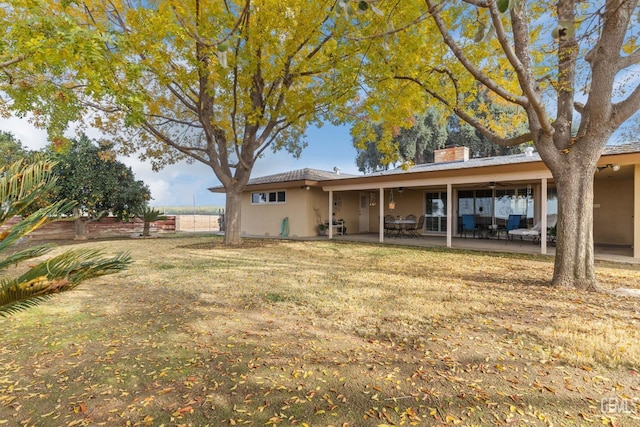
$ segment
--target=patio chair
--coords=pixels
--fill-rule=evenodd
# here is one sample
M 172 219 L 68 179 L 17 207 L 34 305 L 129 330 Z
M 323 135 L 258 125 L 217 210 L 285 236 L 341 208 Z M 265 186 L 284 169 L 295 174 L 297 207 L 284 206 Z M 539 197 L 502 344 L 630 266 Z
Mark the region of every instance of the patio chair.
M 409 236 L 409 237 L 414 236 L 414 231 L 417 225 L 417 219 L 415 215 L 413 214 L 409 214 L 403 219 L 408 222 L 405 222 L 401 224 L 400 225 L 400 232 Z M 413 223 L 409 222 L 413 220 Z
M 541 239 L 542 235 L 541 230 L 541 223 L 540 221 L 535 224 L 533 228 L 528 229 L 524 228 L 520 228 L 508 231 L 509 236 L 512 240 L 514 236 L 520 236 L 521 243 L 525 238 L 531 238 L 534 243 L 539 243 Z M 553 214 L 547 216 L 547 228 L 551 228 L 555 226 L 557 221 L 557 215 Z
M 475 220 L 475 216 L 471 214 L 463 214 L 462 217 L 462 222 L 461 235 L 464 235 L 465 239 L 468 232 L 472 232 L 473 234 L 474 239 L 475 237 L 476 227 Z
M 422 233 L 424 226 L 425 219 L 425 215 L 421 215 L 418 219 L 418 220 L 415 226 L 414 226 L 408 230 L 411 236 L 416 237 L 422 237 Z
M 384 235 L 389 236 L 389 238 L 392 234 L 396 234 L 398 233 L 398 229 L 397 224 L 394 223 L 395 219 L 392 215 L 386 215 L 384 218 Z
M 504 232 L 507 240 L 511 237 L 509 233 L 511 230 L 515 230 L 520 228 L 520 224 L 522 215 L 518 214 L 510 214 L 507 220 L 507 222 L 504 229 L 498 230 L 498 237 L 499 239 L 500 232 Z

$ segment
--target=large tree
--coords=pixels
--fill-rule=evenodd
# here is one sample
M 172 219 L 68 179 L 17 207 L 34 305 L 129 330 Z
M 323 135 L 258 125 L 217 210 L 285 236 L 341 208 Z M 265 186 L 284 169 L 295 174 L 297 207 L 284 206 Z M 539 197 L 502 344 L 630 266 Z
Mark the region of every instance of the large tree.
M 359 133 L 353 136 L 353 143 L 357 151 L 356 163 L 360 171 L 366 173 L 387 169 L 391 165 L 400 164 L 420 164 L 434 162 L 434 151 L 445 146 L 464 146 L 469 148 L 472 157 L 486 157 L 513 154 L 521 151 L 519 147 L 499 146 L 495 144 L 471 126 L 462 121 L 455 115 L 451 115 L 445 120 L 441 112 L 432 107 L 416 117 L 410 127 L 406 128 L 398 127 L 393 132 L 392 140 L 393 152 L 383 152 L 378 148 L 383 132 L 383 125 L 372 123 L 368 125 L 374 128 L 374 132 Z M 504 109 L 499 109 L 495 114 L 505 114 Z M 368 138 L 374 138 L 363 140 L 359 138 L 364 135 Z
M 390 163 L 417 164 L 432 162 L 435 150 L 443 147 L 447 139 L 447 126 L 439 111 L 434 108 L 429 108 L 424 113 L 414 116 L 412 126 L 405 128 L 398 127 L 394 129 L 392 141 L 395 151 L 391 153 L 383 153 L 378 148 L 378 144 L 383 132 L 382 125 L 373 123 L 368 124 L 375 129 L 365 134 L 367 138 L 375 137 L 373 139 L 360 139 L 361 134 L 353 135 L 353 143 L 357 150 L 356 164 L 361 172 L 370 172 L 386 169 Z
M 379 21 L 377 33 L 386 39 L 377 50 L 372 49 L 368 58 L 370 85 L 379 91 L 370 100 L 376 105 L 375 96 L 387 98 L 391 90 L 397 93 L 403 88 L 404 97 L 419 102 L 408 87 L 419 87 L 434 100 L 450 107 L 453 112 L 496 144 L 507 146 L 532 141 L 544 162 L 551 171 L 558 193 L 559 212 L 555 266 L 552 282 L 555 286 L 597 290 L 593 252 L 593 179 L 598 159 L 612 134 L 640 109 L 640 86 L 632 74 L 640 59 L 637 37 L 638 2 L 634 0 L 611 0 L 592 2 L 565 0 L 527 2 L 523 0 L 466 0 L 458 2 L 426 0 L 388 10 L 385 18 L 369 19 L 360 37 L 370 37 L 375 33 L 370 27 Z M 491 104 L 511 105 L 520 114 L 501 118 L 483 116 Z M 519 120 L 527 124 L 526 132 L 513 135 L 509 123 Z M 485 101 L 471 109 L 470 104 L 485 94 Z M 384 64 L 393 64 L 391 72 L 379 73 Z M 386 50 L 383 45 L 395 40 L 399 46 Z M 442 43 L 434 42 L 437 35 Z
M 110 214 L 124 221 L 133 219 L 145 208 L 150 198 L 150 190 L 142 181 L 136 180 L 131 168 L 116 159 L 115 151 L 110 143 L 92 141 L 84 135 L 75 140 L 71 140 L 66 150 L 49 153 L 56 162 L 52 170 L 58 177 L 58 190 L 50 193 L 50 200 L 76 200 L 73 210 L 66 213 L 76 215 L 76 239 L 86 239 L 86 225 Z
M 353 29 L 342 17 L 333 0 L 302 0 L 284 3 L 278 0 L 179 1 L 175 0 L 61 2 L 45 0 L 82 30 L 89 30 L 103 38 L 101 55 L 79 57 L 77 66 L 66 64 L 82 86 L 75 86 L 74 98 L 100 112 L 92 124 L 118 136 L 119 148 L 126 154 L 138 152 L 156 168 L 185 159 L 209 165 L 226 190 L 225 240 L 227 244 L 240 244 L 240 197 L 256 161 L 268 149 L 287 149 L 296 156 L 304 146 L 304 131 L 310 125 L 328 121 L 336 123 L 344 118 L 338 109 L 354 97 L 357 85 L 358 62 L 354 62 L 362 43 L 341 39 L 345 30 Z M 16 20 L 29 20 L 29 16 L 14 16 Z

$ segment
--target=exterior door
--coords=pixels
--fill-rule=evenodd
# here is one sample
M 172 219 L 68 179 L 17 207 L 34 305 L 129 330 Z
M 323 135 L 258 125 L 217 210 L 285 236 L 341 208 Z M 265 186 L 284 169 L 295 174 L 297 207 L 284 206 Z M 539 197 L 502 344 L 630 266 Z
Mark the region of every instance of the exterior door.
M 447 214 L 446 216 L 447 209 L 446 204 L 447 200 L 447 196 L 446 192 L 425 192 L 425 199 L 426 203 L 425 210 L 425 231 L 434 232 L 446 232 L 447 222 Z
M 360 233 L 365 233 L 369 232 L 369 193 L 360 193 L 359 198 L 360 202 L 359 205 L 359 227 L 358 229 Z

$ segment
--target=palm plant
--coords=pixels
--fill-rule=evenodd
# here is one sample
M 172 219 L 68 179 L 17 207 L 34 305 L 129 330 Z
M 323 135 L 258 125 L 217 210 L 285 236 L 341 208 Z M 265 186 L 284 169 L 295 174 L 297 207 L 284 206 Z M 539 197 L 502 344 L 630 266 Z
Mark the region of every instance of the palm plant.
M 162 212 L 150 207 L 146 206 L 135 215 L 139 218 L 142 219 L 144 223 L 142 237 L 150 237 L 150 224 L 153 222 L 166 219 L 167 218 L 160 213 Z
M 51 174 L 52 164 L 49 160 L 37 159 L 27 165 L 20 161 L 9 166 L 0 168 L 0 316 L 7 316 L 21 310 L 34 306 L 60 292 L 72 289 L 88 279 L 117 272 L 127 268 L 131 261 L 129 254 L 121 253 L 112 258 L 105 258 L 100 250 L 83 248 L 69 250 L 52 258 L 37 262 L 26 271 L 14 277 L 7 272 L 7 268 L 41 256 L 53 249 L 54 245 L 37 245 L 20 249 L 15 246 L 29 233 L 49 222 L 60 219 L 60 215 L 73 207 L 74 203 L 63 200 L 38 209 L 31 213 L 30 210 L 56 188 L 56 177 Z M 12 224 L 7 223 L 15 216 L 23 216 L 19 222 Z

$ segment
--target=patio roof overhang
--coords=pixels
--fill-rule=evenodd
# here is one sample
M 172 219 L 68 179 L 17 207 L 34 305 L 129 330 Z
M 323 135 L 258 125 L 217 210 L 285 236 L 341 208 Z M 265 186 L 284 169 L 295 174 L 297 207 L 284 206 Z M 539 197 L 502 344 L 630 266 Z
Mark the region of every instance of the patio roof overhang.
M 324 191 L 365 191 L 373 189 L 383 189 L 401 187 L 443 187 L 449 184 L 456 186 L 494 182 L 530 182 L 545 179 L 551 183 L 553 179 L 551 172 L 541 160 L 499 165 L 465 167 L 464 161 L 457 164 L 450 164 L 449 167 L 436 170 L 414 171 L 400 171 L 393 173 L 385 173 L 323 181 L 318 183 Z M 621 173 L 632 173 L 633 167 L 623 167 L 640 163 L 640 152 L 603 155 L 598 162 L 599 166 L 614 164 L 622 166 Z
M 287 181 L 267 183 L 255 184 L 250 184 L 246 186 L 244 191 L 254 191 L 273 190 L 277 190 L 295 188 L 299 188 L 307 186 L 312 187 L 320 187 L 319 182 L 315 180 L 296 180 L 294 181 Z M 215 187 L 209 188 L 209 191 L 216 193 L 227 193 L 223 186 Z
M 552 179 L 551 173 L 542 162 L 533 162 L 529 163 L 515 164 L 485 167 L 452 169 L 409 173 L 359 177 L 321 182 L 324 191 L 350 191 L 403 187 L 443 187 L 448 184 L 457 185 L 485 183 L 493 181 L 499 182 L 504 181 L 527 181 L 545 179 Z

